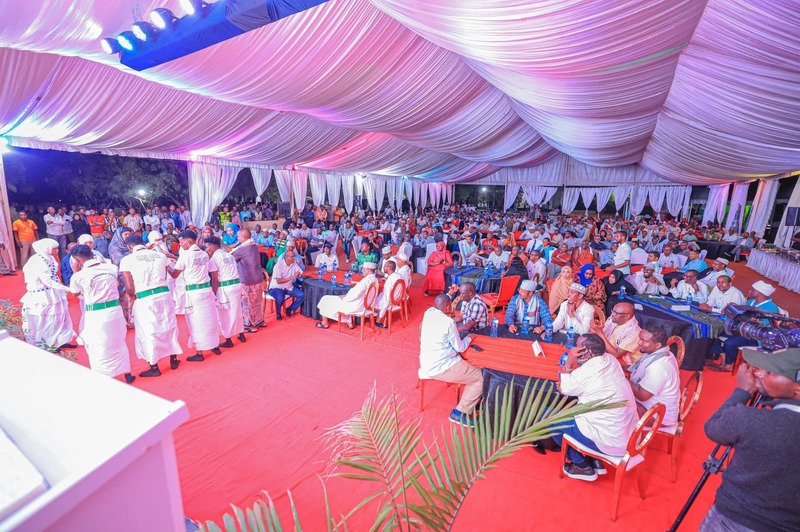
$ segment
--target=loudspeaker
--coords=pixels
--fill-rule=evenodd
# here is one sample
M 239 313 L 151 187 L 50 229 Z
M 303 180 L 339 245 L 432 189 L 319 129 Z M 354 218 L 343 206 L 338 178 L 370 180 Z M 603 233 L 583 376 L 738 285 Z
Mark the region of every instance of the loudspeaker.
M 787 208 L 786 215 L 786 226 L 800 226 L 800 208 L 796 207 Z
M 278 212 L 278 218 L 291 218 L 291 206 L 290 202 L 278 202 L 277 206 Z

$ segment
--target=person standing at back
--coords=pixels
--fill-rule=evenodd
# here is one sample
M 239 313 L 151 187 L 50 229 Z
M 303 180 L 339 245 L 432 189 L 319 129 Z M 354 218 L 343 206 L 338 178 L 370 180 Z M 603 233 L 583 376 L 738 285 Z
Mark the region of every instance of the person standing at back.
M 231 337 L 237 335 L 240 342 L 246 342 L 244 331 L 244 323 L 242 303 L 242 289 L 236 259 L 221 248 L 221 241 L 217 237 L 211 236 L 206 239 L 204 251 L 208 254 L 213 265 L 210 269 L 216 268 L 218 275 L 218 284 L 215 288 L 218 306 L 220 330 L 225 342 L 221 343 L 220 347 L 230 348 L 234 346 Z
M 239 245 L 229 254 L 236 260 L 242 291 L 242 301 L 244 317 L 245 332 L 255 332 L 257 328 L 266 327 L 263 309 L 263 293 L 264 275 L 261 266 L 261 257 L 258 250 L 258 246 L 252 238 L 251 230 L 241 229 L 238 234 Z

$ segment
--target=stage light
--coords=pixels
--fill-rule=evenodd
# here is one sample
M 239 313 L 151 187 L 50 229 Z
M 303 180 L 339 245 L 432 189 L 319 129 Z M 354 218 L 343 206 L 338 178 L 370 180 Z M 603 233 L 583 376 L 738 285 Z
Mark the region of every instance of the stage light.
M 6 153 L 10 152 L 9 151 L 10 142 L 8 138 L 0 136 L 0 154 Z
M 486 192 L 488 190 L 487 187 L 482 187 L 481 191 L 484 192 Z
M 101 47 L 104 52 L 108 54 L 112 54 L 120 52 L 120 47 L 116 39 L 110 38 L 105 38 L 101 40 Z
M 132 31 L 135 37 L 141 41 L 145 41 L 154 40 L 157 35 L 157 31 L 153 25 L 148 22 L 139 21 L 132 25 Z
M 158 8 L 150 12 L 150 18 L 154 26 L 161 30 L 169 28 L 173 23 L 177 21 L 177 18 L 172 11 L 166 8 Z
M 135 38 L 134 34 L 130 31 L 125 31 L 120 34 L 117 38 L 117 42 L 121 48 L 129 52 L 135 50 Z
M 179 0 L 179 4 L 186 14 L 193 15 L 200 12 L 206 4 L 201 0 Z
M 140 189 L 139 188 L 138 193 L 140 196 L 145 196 L 146 192 L 144 189 Z

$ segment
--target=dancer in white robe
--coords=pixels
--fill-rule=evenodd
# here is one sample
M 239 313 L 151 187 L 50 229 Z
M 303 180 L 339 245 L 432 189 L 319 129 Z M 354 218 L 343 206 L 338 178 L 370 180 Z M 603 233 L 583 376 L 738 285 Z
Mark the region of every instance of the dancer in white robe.
M 130 357 L 126 342 L 127 324 L 119 301 L 118 268 L 112 264 L 99 261 L 93 254 L 92 248 L 87 245 L 76 245 L 70 254 L 75 263 L 73 267 L 74 273 L 70 281 L 70 292 L 82 296 L 85 307 L 85 314 L 77 341 L 84 346 L 88 355 L 91 369 L 109 377 L 124 376 L 127 383 L 131 383 L 136 379 L 131 374 Z
M 27 292 L 21 299 L 22 307 L 23 327 L 27 341 L 35 346 L 38 342 L 50 348 L 73 348 L 78 346 L 70 343 L 75 336 L 71 319 L 69 313 L 67 295 L 68 287 L 61 283 L 58 276 L 58 264 L 53 255 L 53 251 L 58 249 L 59 244 L 56 240 L 45 238 L 31 244 L 35 255 L 29 258 L 23 269 Z
M 377 290 L 377 279 L 375 275 L 377 265 L 372 262 L 367 262 L 362 265 L 364 277 L 343 296 L 329 295 L 323 296 L 318 304 L 318 308 L 322 317 L 322 321 L 317 323 L 315 327 L 322 328 L 329 328 L 329 320 L 338 321 L 338 313 L 349 314 L 358 314 L 364 311 L 364 302 L 365 296 L 372 285 L 375 285 Z M 342 323 L 345 323 L 349 328 L 353 328 L 351 317 L 348 315 L 342 317 Z
M 146 249 L 141 236 L 134 233 L 129 236 L 126 242 L 132 252 L 120 261 L 120 267 L 128 295 L 136 298 L 133 308 L 135 328 L 135 348 L 137 357 L 149 363 L 151 368 L 139 374 L 140 377 L 154 377 L 162 375 L 157 363 L 160 359 L 169 356 L 171 369 L 176 370 L 180 363 L 178 356 L 182 351 L 178 339 L 178 327 L 173 299 L 168 287 L 167 278 L 167 257 L 161 253 Z
M 77 244 L 88 246 L 92 252 L 94 258 L 100 263 L 105 263 L 109 261 L 99 252 L 94 249 L 94 241 L 91 235 L 87 234 L 83 234 L 78 237 Z M 78 296 L 81 312 L 81 317 L 78 330 L 79 331 L 83 330 L 84 326 L 85 312 L 85 304 L 83 295 L 82 294 Z M 70 260 L 70 265 L 73 271 L 77 271 L 75 268 L 76 263 L 75 259 L 71 257 Z
M 209 255 L 211 263 L 216 267 L 218 274 L 218 285 L 214 287 L 217 297 L 220 331 L 225 341 L 218 346 L 229 348 L 234 346 L 231 338 L 236 334 L 240 342 L 246 342 L 244 331 L 244 314 L 241 302 L 243 297 L 242 285 L 240 281 L 236 258 L 221 248 L 221 242 L 219 238 L 212 236 L 205 238 L 205 252 Z
M 178 236 L 182 251 L 176 263 L 169 273 L 176 279 L 182 272 L 186 286 L 184 313 L 190 334 L 188 346 L 196 349 L 196 354 L 192 356 L 203 360 L 202 351 L 209 350 L 218 355 L 222 355 L 219 346 L 219 316 L 215 295 L 212 289 L 212 282 L 215 286 L 217 282 L 216 264 L 210 262 L 209 256 L 196 245 L 197 234 L 192 231 L 187 230 L 181 232 Z M 196 360 L 191 357 L 187 360 Z

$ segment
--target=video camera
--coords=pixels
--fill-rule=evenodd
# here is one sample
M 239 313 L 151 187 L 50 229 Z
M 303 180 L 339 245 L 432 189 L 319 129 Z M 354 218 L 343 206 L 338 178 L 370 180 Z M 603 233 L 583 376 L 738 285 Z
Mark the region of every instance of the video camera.
M 759 341 L 761 350 L 768 352 L 778 351 L 789 348 L 800 348 L 800 320 L 787 317 L 777 313 L 769 312 L 754 307 L 743 305 L 728 305 L 723 309 L 723 313 L 726 318 L 725 330 L 728 335 L 733 335 Z M 759 320 L 768 320 L 773 326 L 765 325 Z

